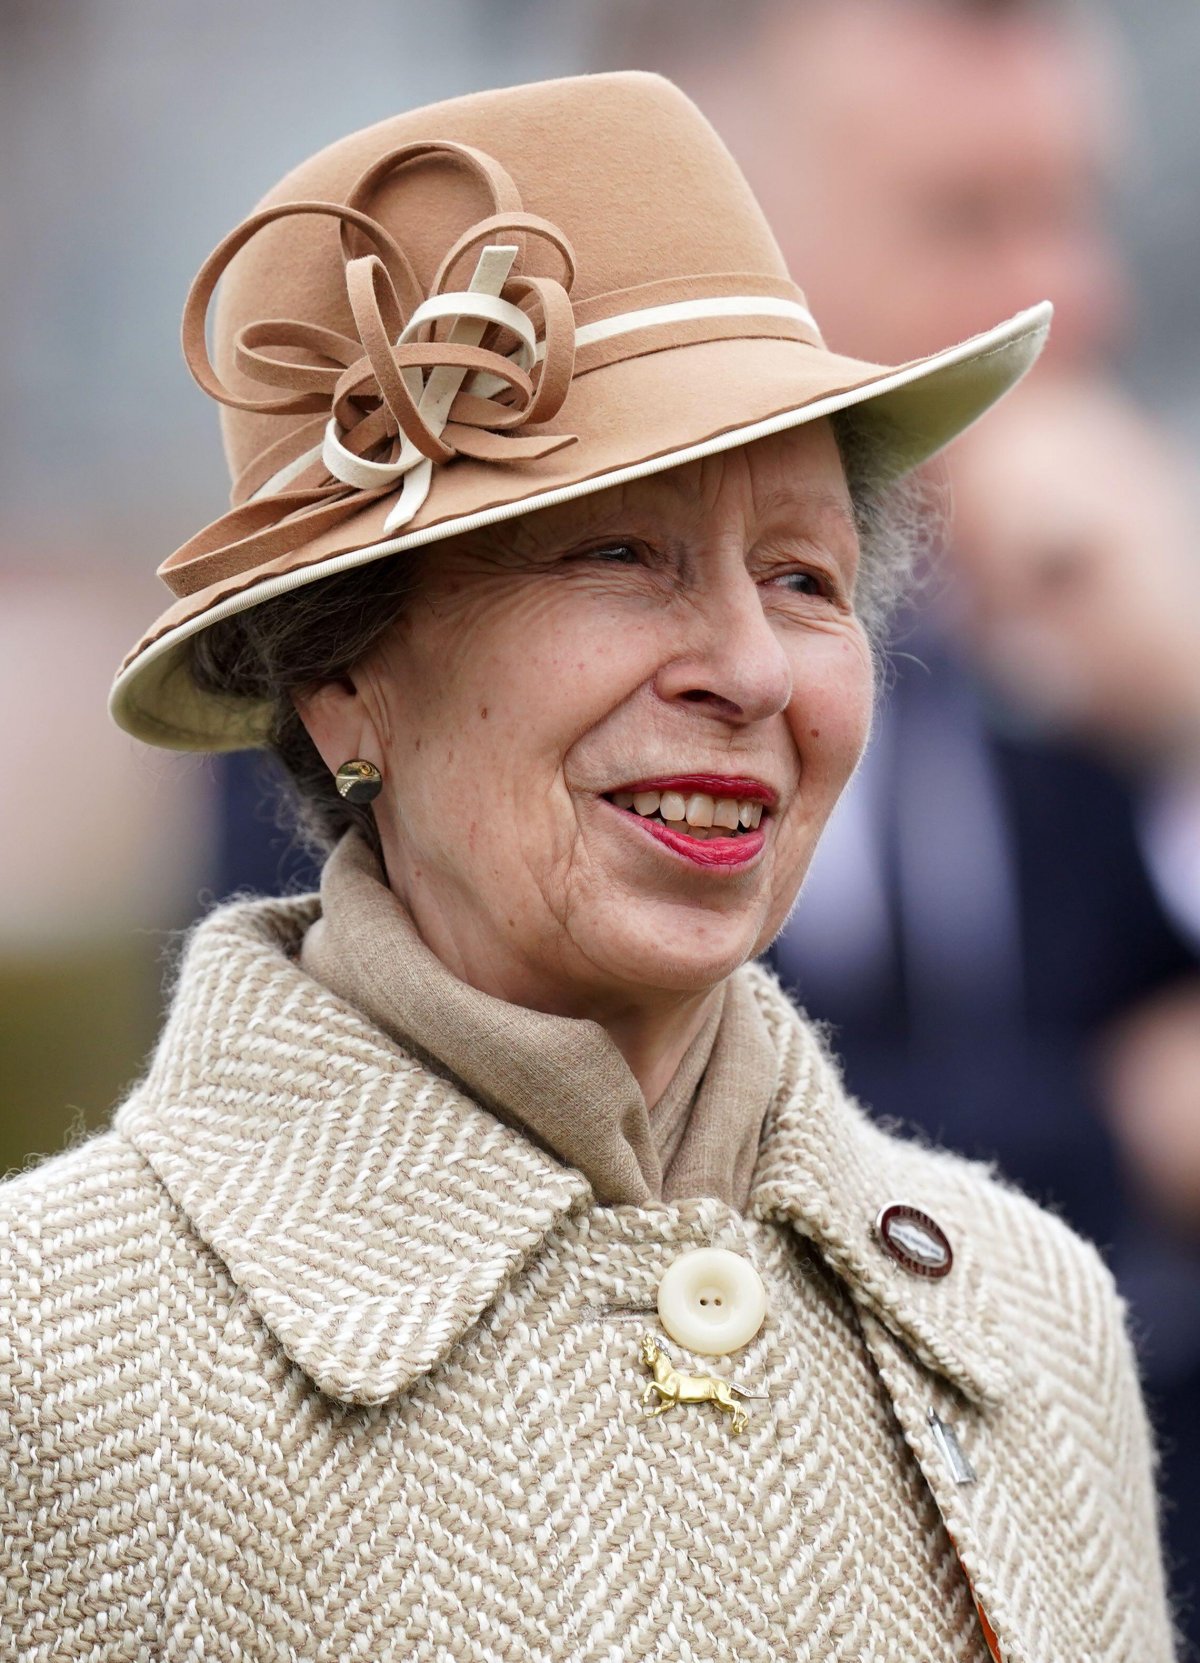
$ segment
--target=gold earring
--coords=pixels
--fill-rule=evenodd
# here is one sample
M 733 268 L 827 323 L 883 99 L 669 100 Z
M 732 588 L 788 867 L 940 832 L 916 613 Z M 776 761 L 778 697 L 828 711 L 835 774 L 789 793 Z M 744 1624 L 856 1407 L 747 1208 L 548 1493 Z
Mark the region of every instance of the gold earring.
M 372 763 L 363 759 L 353 759 L 342 764 L 336 771 L 335 782 L 339 794 L 352 804 L 359 805 L 371 802 L 382 790 L 382 777 L 378 768 Z

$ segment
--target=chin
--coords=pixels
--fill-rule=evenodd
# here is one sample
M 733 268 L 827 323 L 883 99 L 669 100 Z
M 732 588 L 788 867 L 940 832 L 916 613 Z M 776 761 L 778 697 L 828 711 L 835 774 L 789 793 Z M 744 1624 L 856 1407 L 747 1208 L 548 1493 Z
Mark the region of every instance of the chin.
M 604 963 L 614 978 L 622 983 L 676 993 L 701 993 L 720 983 L 755 954 L 762 931 L 762 920 L 758 917 L 715 918 L 705 910 L 674 908 L 630 909 L 614 938 L 611 933 L 595 960 Z

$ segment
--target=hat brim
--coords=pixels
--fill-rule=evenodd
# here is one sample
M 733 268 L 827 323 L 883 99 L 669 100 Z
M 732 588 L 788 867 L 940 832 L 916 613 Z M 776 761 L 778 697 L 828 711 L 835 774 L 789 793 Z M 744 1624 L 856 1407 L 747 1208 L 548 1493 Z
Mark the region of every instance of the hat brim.
M 188 640 L 214 623 L 290 591 L 368 562 L 648 475 L 844 410 L 855 409 L 860 427 L 876 444 L 881 477 L 899 477 L 935 454 L 1013 386 L 1036 360 L 1048 333 L 1053 306 L 1043 302 L 962 343 L 897 368 L 843 357 L 798 341 L 756 337 L 712 340 L 626 358 L 578 377 L 553 428 L 580 435 L 577 442 L 537 461 L 486 463 L 460 457 L 441 468 L 422 512 L 400 533 L 385 537 L 382 527 L 395 498 L 376 498 L 358 514 L 277 559 L 187 596 L 166 610 L 127 657 L 110 690 L 109 711 L 119 727 L 150 744 L 180 750 L 219 751 L 261 747 L 267 740 L 272 709 L 264 704 L 203 692 L 192 682 L 187 663 Z

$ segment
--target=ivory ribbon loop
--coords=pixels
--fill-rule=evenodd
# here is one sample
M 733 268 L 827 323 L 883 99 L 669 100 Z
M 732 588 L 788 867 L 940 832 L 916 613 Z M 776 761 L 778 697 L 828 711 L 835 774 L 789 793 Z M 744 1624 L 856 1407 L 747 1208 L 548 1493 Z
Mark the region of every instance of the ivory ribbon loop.
M 322 460 L 332 476 L 357 489 L 369 489 L 406 479 L 406 485 L 384 528 L 389 531 L 411 519 L 423 504 L 433 478 L 432 466 L 420 465 L 451 459 L 457 449 L 440 443 L 453 402 L 473 362 L 465 353 L 457 363 L 444 350 L 425 380 L 419 370 L 399 368 L 389 345 L 379 352 L 380 324 L 387 321 L 376 303 L 373 310 L 360 281 L 352 290 L 352 306 L 379 385 L 403 435 L 398 454 L 390 461 L 367 460 L 346 449 L 335 416 L 329 419 L 322 446 Z M 431 296 L 418 307 L 390 344 L 398 349 L 414 341 L 425 326 L 442 319 L 453 320 L 443 346 L 453 348 L 477 348 L 491 324 L 507 329 L 517 337 L 516 364 L 522 370 L 533 364 L 538 343 L 528 315 L 500 296 L 518 250 L 512 245 L 486 245 L 480 254 L 468 290 Z M 372 301 L 380 278 L 387 275 L 377 256 L 365 256 L 347 268 L 367 267 L 362 282 L 370 281 Z M 411 402 L 411 413 L 438 449 L 428 448 L 406 422 L 403 398 Z M 491 373 L 498 387 L 512 386 L 514 378 L 503 367 Z M 497 420 L 506 421 L 514 412 L 496 405 Z M 530 394 L 529 403 L 533 402 L 532 385 L 522 376 Z M 409 376 L 416 376 L 419 386 L 415 393 Z

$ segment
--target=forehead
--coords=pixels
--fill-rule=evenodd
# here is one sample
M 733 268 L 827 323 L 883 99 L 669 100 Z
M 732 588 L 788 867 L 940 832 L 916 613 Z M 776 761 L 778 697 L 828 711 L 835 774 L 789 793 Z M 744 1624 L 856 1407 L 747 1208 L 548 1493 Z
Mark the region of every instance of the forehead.
M 813 531 L 823 522 L 853 530 L 853 510 L 838 448 L 828 421 L 821 420 L 655 473 L 525 516 L 522 529 L 547 538 L 632 516 L 667 521 L 685 531 L 729 526 L 753 536 L 779 523 Z

